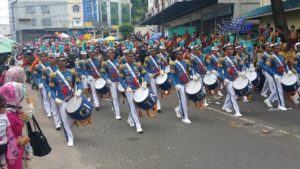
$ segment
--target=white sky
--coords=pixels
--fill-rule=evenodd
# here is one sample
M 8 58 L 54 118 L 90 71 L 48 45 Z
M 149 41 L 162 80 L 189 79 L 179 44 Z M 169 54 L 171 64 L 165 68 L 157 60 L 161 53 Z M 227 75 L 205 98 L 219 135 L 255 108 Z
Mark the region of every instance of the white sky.
M 0 24 L 7 24 L 9 23 L 9 19 L 8 4 L 8 0 L 0 0 Z

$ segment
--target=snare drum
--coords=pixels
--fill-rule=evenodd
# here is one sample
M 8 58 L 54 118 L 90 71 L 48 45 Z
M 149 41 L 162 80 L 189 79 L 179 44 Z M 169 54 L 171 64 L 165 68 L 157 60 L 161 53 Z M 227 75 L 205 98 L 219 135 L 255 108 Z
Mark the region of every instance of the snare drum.
M 210 74 L 205 75 L 203 79 L 203 83 L 206 85 L 209 90 L 213 90 L 217 88 L 218 86 L 218 79 L 217 75 L 216 75 L 212 73 Z
M 137 106 L 145 110 L 147 110 L 153 108 L 157 101 L 157 95 L 156 95 L 147 88 L 144 88 L 140 87 L 134 92 L 133 99 Z
M 252 71 L 251 73 L 251 71 L 247 71 L 246 73 L 246 77 L 250 80 L 251 84 L 256 87 L 259 85 L 260 81 L 258 77 L 258 75 L 256 71 Z
M 188 98 L 195 102 L 202 101 L 206 95 L 203 90 L 203 87 L 200 80 L 196 81 L 192 80 L 193 81 L 188 82 L 185 87 L 185 90 L 188 96 Z
M 235 91 L 235 93 L 239 96 L 246 96 L 250 95 L 251 91 L 250 83 L 248 79 L 249 78 L 237 77 L 233 82 L 233 87 Z
M 95 83 L 95 88 L 98 94 L 104 95 L 108 93 L 110 90 L 110 89 L 106 82 L 103 78 L 100 78 L 96 80 Z
M 297 83 L 298 76 L 294 74 L 284 74 L 281 79 L 281 83 L 282 85 L 283 91 L 288 92 L 293 92 L 297 90 L 299 86 Z
M 163 90 L 169 90 L 172 86 L 172 85 L 168 76 L 170 76 L 166 73 L 163 74 L 165 75 L 161 75 L 157 76 L 156 80 L 155 81 L 158 86 Z
M 73 119 L 78 120 L 84 120 L 88 118 L 91 115 L 93 107 L 93 104 L 90 102 L 85 98 L 81 96 L 82 97 L 78 97 L 74 96 L 67 102 L 66 107 L 66 111 L 70 117 L 71 116 Z

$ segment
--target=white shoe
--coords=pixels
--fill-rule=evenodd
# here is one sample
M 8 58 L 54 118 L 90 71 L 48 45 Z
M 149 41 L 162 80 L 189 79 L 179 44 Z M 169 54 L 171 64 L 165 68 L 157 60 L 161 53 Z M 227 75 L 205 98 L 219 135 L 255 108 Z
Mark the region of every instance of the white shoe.
M 128 119 L 127 122 L 128 123 L 130 127 L 134 127 L 134 124 L 132 120 Z
M 116 118 L 114 119 L 121 120 L 121 116 L 120 115 L 116 115 L 115 117 Z
M 278 106 L 278 109 L 284 111 L 288 110 L 286 107 L 282 106 Z
M 242 117 L 242 114 L 239 112 L 238 112 L 233 115 L 233 116 L 237 118 Z
M 74 145 L 73 141 L 69 141 L 67 144 L 67 146 L 71 147 L 75 146 Z
M 189 124 L 192 122 L 187 118 L 185 119 L 180 120 L 184 123 Z
M 205 107 L 209 107 L 209 105 L 205 100 L 204 105 Z
M 292 100 L 295 104 L 299 104 L 300 103 L 298 99 L 300 98 L 294 95 L 293 97 L 292 95 Z
M 262 95 L 265 99 L 266 98 L 269 96 L 267 94 L 261 94 L 261 97 Z
M 91 102 L 91 98 L 87 98 L 88 101 Z
M 243 98 L 243 102 L 247 103 L 248 102 L 250 101 L 248 99 L 245 95 Z
M 143 133 L 143 129 L 140 127 L 139 127 L 136 129 L 137 133 L 142 134 Z
M 265 99 L 264 101 L 267 106 L 271 108 L 272 106 L 272 105 L 269 99 Z
M 228 113 L 232 113 L 232 110 L 228 108 L 222 108 L 222 111 L 224 111 Z
M 181 118 L 180 108 L 178 107 L 177 107 L 174 109 L 176 113 L 176 115 L 179 119 L 180 118 Z
M 53 116 L 51 114 L 47 114 L 48 119 L 49 118 Z
M 224 96 L 221 91 L 218 91 L 218 96 L 224 97 L 222 96 Z

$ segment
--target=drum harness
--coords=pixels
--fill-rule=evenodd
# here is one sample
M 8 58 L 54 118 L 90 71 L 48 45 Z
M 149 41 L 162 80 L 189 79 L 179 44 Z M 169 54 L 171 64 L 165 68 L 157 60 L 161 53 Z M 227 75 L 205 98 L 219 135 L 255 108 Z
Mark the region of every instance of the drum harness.
M 100 75 L 92 60 L 89 58 L 89 62 L 90 62 L 94 70 L 99 77 Z
M 150 55 L 149 57 L 152 61 L 158 70 L 160 70 L 160 69 L 154 58 Z M 159 73 L 158 71 L 156 74 L 155 72 L 155 75 Z

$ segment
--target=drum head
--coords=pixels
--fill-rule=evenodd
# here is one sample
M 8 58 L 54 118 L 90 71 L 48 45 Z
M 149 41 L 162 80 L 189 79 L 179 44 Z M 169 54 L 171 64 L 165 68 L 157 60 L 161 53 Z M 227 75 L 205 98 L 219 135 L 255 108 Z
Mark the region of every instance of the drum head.
M 117 86 L 118 91 L 123 92 L 125 92 L 125 90 L 121 84 L 119 82 Z
M 147 99 L 147 98 L 149 95 L 149 89 L 147 88 L 138 88 L 135 92 L 133 96 L 134 101 L 138 103 L 142 102 Z
M 293 74 L 289 75 L 288 74 L 284 74 L 281 79 L 281 83 L 284 85 L 289 86 L 291 86 L 297 83 L 297 79 L 298 79 L 297 75 Z
M 249 80 L 247 78 L 237 77 L 233 82 L 233 86 L 236 90 L 240 90 L 243 89 L 249 85 Z
M 211 85 L 215 84 L 218 78 L 215 74 L 208 74 L 210 75 L 205 75 L 203 81 L 204 84 L 207 85 Z
M 256 72 L 255 71 L 253 72 L 247 71 L 246 73 L 246 77 L 251 81 L 253 81 L 258 77 Z
M 166 82 L 167 78 L 168 78 L 168 74 L 164 73 L 166 74 L 157 76 L 156 80 L 156 84 L 159 85 L 164 84 L 162 83 Z
M 101 89 L 106 85 L 106 81 L 102 78 L 100 78 L 96 80 L 95 83 L 95 88 L 97 89 Z
M 71 113 L 72 113 L 78 110 L 81 106 L 82 101 L 82 97 L 72 97 L 67 103 L 66 108 L 66 112 Z
M 191 81 L 186 84 L 186 89 L 185 87 L 186 93 L 190 94 L 194 94 L 198 93 L 201 89 L 202 87 L 201 82 L 200 80 L 196 81 L 193 80 Z

